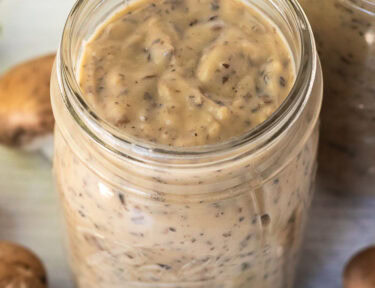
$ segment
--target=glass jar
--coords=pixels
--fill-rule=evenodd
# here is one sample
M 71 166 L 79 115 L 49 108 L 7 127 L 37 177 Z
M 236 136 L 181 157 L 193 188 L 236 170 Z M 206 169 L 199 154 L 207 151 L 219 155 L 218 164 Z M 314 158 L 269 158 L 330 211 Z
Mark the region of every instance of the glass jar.
M 131 141 L 111 128 L 90 109 L 83 99 L 76 79 L 82 45 L 92 34 L 97 26 L 113 12 L 124 5 L 122 0 L 93 1 L 78 1 L 67 21 L 52 77 L 51 91 L 53 108 L 56 120 L 54 172 L 65 218 L 72 269 L 75 275 L 77 287 L 84 288 L 150 287 L 155 288 L 169 287 L 230 288 L 250 287 L 275 288 L 291 288 L 300 243 L 313 192 L 318 136 L 318 120 L 322 96 L 322 76 L 311 29 L 296 1 L 268 0 L 251 1 L 251 5 L 262 11 L 277 24 L 290 46 L 297 73 L 296 82 L 290 94 L 278 110 L 266 121 L 248 133 L 224 143 L 200 147 L 167 149 L 135 140 Z
M 324 75 L 324 91 L 325 95 L 322 113 L 322 125 L 319 161 L 320 165 L 320 175 L 324 185 L 335 191 L 355 193 L 375 193 L 375 0 L 299 0 L 311 23 L 316 38 L 318 50 L 322 63 Z

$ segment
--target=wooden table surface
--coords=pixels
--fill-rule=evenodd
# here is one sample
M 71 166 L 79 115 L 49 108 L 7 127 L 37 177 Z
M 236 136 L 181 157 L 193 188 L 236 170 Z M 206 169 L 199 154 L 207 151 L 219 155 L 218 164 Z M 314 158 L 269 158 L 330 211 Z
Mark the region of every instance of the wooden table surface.
M 72 288 L 64 255 L 58 210 L 57 196 L 53 187 L 50 162 L 40 155 L 21 152 L 0 147 L 0 239 L 16 241 L 31 248 L 41 257 L 47 266 L 51 288 Z M 341 273 L 344 264 L 352 254 L 362 248 L 375 242 L 375 196 L 362 196 L 333 194 L 318 187 L 312 209 L 295 287 L 300 288 L 341 288 Z M 57 46 L 65 18 L 74 0 L 0 0 L 0 73 L 12 65 L 33 56 L 53 51 Z

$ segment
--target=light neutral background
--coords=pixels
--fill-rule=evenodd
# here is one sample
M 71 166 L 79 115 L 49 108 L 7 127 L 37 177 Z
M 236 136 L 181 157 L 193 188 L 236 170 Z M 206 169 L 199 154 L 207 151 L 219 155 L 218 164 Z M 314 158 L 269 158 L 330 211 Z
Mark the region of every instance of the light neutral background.
M 21 152 L 0 147 L 0 239 L 16 241 L 33 249 L 43 260 L 48 268 L 50 288 L 72 288 L 65 260 L 58 213 L 57 196 L 53 188 L 50 163 L 40 155 Z M 296 288 L 341 288 L 341 272 L 344 264 L 351 255 L 365 246 L 375 242 L 375 196 L 365 196 L 345 195 L 341 192 L 324 191 L 318 187 L 308 228 L 297 279 Z M 38 55 L 55 51 L 57 47 L 65 19 L 74 2 L 73 0 L 0 0 L 0 73 L 19 62 Z

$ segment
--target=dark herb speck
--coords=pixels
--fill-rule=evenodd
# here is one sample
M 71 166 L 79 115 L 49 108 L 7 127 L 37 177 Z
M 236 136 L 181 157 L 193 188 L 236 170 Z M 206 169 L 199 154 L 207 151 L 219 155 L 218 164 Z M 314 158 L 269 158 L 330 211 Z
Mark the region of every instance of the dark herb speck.
M 285 87 L 286 85 L 286 81 L 284 77 L 280 76 L 279 81 L 279 83 L 281 87 Z
M 157 265 L 162 268 L 166 270 L 170 270 L 171 268 L 171 266 L 164 264 L 158 263 Z
M 118 196 L 122 205 L 125 206 L 126 206 L 125 198 L 123 194 L 121 193 L 119 193 Z
M 241 270 L 243 271 L 247 270 L 250 266 L 250 264 L 246 262 L 245 262 L 241 264 Z
M 192 21 L 189 23 L 189 26 L 193 26 L 197 24 L 198 22 L 198 20 L 196 19 Z

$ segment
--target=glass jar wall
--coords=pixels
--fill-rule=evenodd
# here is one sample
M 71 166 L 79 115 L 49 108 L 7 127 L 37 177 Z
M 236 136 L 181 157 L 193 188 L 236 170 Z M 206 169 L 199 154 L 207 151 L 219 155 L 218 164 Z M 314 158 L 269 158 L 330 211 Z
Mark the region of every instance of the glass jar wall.
M 322 76 L 311 30 L 298 5 L 293 1 L 251 1 L 276 23 L 284 35 L 293 54 L 297 75 L 295 85 L 287 99 L 269 119 L 248 133 L 229 142 L 205 147 L 177 149 L 129 142 L 117 135 L 89 109 L 82 97 L 76 80 L 80 54 L 84 41 L 88 39 L 95 29 L 109 14 L 123 5 L 123 1 L 79 1 L 68 19 L 52 78 L 51 94 L 56 123 L 54 171 L 65 219 L 71 265 L 78 288 L 154 287 L 168 287 L 235 288 L 246 287 L 281 288 L 292 287 L 294 272 L 303 231 L 312 197 L 315 176 L 318 135 L 318 120 L 322 95 Z

